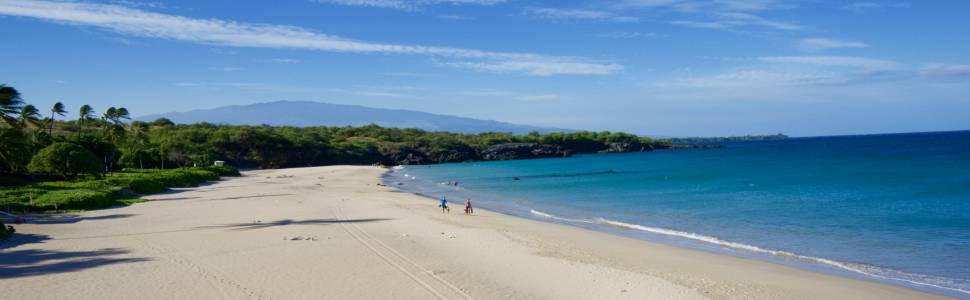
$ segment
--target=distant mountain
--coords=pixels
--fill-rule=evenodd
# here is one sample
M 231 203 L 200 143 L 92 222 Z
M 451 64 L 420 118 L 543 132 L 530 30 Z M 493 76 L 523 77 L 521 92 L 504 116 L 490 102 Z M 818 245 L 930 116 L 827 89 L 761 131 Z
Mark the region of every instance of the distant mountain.
M 385 127 L 408 128 L 417 128 L 429 131 L 446 131 L 459 133 L 510 132 L 518 134 L 536 131 L 543 133 L 569 130 L 521 125 L 489 120 L 484 120 L 407 110 L 372 108 L 354 105 L 346 105 L 304 101 L 278 101 L 246 105 L 238 105 L 182 112 L 174 112 L 137 117 L 136 120 L 149 121 L 162 117 L 167 118 L 176 123 L 187 124 L 205 122 L 217 124 L 290 126 L 302 127 L 313 126 L 359 126 L 375 124 Z

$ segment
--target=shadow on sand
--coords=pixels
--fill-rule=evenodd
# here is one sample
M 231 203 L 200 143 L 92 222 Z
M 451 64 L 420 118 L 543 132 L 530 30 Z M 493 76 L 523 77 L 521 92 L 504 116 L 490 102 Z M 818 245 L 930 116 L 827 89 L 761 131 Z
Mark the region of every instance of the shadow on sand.
M 324 225 L 344 223 L 361 223 L 383 221 L 389 220 L 390 219 L 378 218 L 367 218 L 365 219 L 350 219 L 346 220 L 332 219 L 320 219 L 302 220 L 298 221 L 287 219 L 270 222 L 263 222 L 243 223 L 219 225 L 196 227 L 202 229 L 224 228 L 234 230 L 250 230 L 292 225 Z
M 40 224 L 71 224 L 83 221 L 91 221 L 106 220 L 126 218 L 137 216 L 134 214 L 117 214 L 98 216 L 82 216 L 78 214 L 53 214 L 49 215 L 36 215 L 28 216 L 29 223 Z
M 51 239 L 47 235 L 24 234 L 17 234 L 9 239 L 0 243 L 0 279 L 4 279 L 31 276 L 38 276 L 51 274 L 72 272 L 115 264 L 150 261 L 146 258 L 123 257 L 131 251 L 114 247 L 90 251 L 70 251 L 31 249 L 9 250 L 22 245 L 44 242 Z
M 278 197 L 296 195 L 294 194 L 265 194 L 267 195 L 263 195 L 241 196 L 235 196 L 219 198 L 209 199 L 212 200 L 229 200 L 244 199 L 251 198 Z
M 145 200 L 150 202 L 169 201 L 185 200 L 198 199 L 202 197 L 171 197 L 169 198 L 142 198 Z

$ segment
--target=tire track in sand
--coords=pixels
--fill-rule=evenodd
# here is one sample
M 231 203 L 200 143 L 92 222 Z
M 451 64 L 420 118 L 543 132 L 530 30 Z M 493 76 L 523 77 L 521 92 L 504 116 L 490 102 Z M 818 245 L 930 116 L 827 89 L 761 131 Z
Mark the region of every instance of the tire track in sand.
M 461 289 L 440 277 L 436 275 L 431 271 L 410 259 L 378 239 L 373 237 L 356 224 L 349 222 L 340 222 L 339 224 L 356 240 L 362 244 L 389 264 L 396 268 L 425 289 L 439 299 L 449 299 L 426 281 L 421 279 L 422 275 L 432 278 L 459 297 L 465 299 L 475 299 Z M 344 211 L 338 206 L 333 209 L 335 217 L 341 220 L 349 220 L 343 212 Z M 417 270 L 416 272 L 409 271 L 406 265 L 402 265 L 397 261 L 403 261 L 409 264 L 413 268 Z
M 264 296 L 258 292 L 230 279 L 219 275 L 192 261 L 177 254 L 178 252 L 160 245 L 149 242 L 143 239 L 137 239 L 144 245 L 164 258 L 177 264 L 189 270 L 193 273 L 207 281 L 209 285 L 214 287 L 222 295 L 223 299 L 237 299 L 231 296 L 227 290 L 234 289 L 246 295 L 251 299 L 270 300 L 271 298 Z

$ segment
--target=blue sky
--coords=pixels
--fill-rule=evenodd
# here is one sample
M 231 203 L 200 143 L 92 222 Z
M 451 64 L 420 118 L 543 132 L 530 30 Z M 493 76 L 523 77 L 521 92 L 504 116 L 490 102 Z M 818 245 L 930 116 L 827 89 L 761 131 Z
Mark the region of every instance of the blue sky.
M 100 110 L 110 106 L 125 106 L 136 115 L 282 100 L 303 100 L 416 110 L 535 125 L 594 130 L 619 130 L 651 135 L 693 136 L 782 133 L 801 136 L 970 129 L 970 17 L 970 1 L 863 2 L 811 0 L 634 0 L 528 1 L 506 0 L 384 0 L 46 1 L 2 0 L 0 4 L 0 31 L 6 41 L 0 52 L 4 67 L 0 82 L 19 88 L 28 102 L 44 107 L 61 100 L 72 112 L 85 103 Z

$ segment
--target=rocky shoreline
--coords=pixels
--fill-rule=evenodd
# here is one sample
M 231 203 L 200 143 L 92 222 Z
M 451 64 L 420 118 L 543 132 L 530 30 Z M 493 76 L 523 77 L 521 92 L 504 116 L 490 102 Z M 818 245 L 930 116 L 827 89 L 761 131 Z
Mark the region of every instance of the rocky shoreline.
M 647 152 L 666 149 L 714 149 L 723 147 L 718 144 L 685 144 L 647 143 L 610 143 L 598 148 L 573 149 L 561 146 L 537 143 L 503 143 L 480 148 L 468 147 L 427 154 L 413 149 L 403 148 L 388 154 L 382 163 L 386 165 L 413 165 L 481 161 L 511 160 L 567 157 L 582 154 Z

